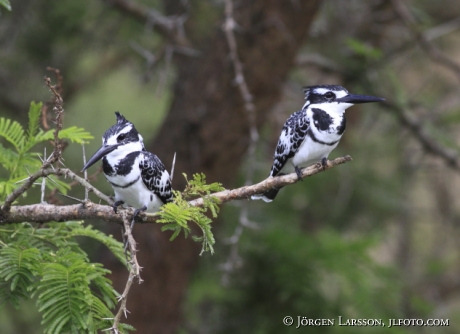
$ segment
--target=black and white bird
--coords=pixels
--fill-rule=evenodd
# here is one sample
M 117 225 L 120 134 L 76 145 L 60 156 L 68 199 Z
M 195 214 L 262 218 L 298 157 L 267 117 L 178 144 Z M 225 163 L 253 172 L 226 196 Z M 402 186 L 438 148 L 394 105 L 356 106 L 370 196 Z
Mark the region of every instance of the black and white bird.
M 318 85 L 316 86 L 304 87 L 305 99 L 306 101 L 302 109 L 296 112 L 289 117 L 283 127 L 275 152 L 273 165 L 270 172 L 269 177 L 278 176 L 289 160 L 291 162 L 300 180 L 301 178 L 300 165 L 308 165 L 319 161 L 324 168 L 327 163 L 327 157 L 337 146 L 346 128 L 345 110 L 355 104 L 384 101 L 383 98 L 371 96 L 351 94 L 343 87 L 338 85 Z M 272 189 L 262 194 L 253 195 L 251 199 L 260 199 L 270 203 L 276 196 L 280 189 Z
M 102 158 L 103 170 L 107 180 L 111 185 L 115 193 L 115 203 L 113 207 L 115 212 L 117 212 L 117 207 L 122 204 L 135 208 L 134 216 L 137 216 L 141 211 L 154 212 L 158 211 L 160 207 L 173 199 L 170 176 L 164 165 L 156 155 L 145 150 L 142 137 L 131 122 L 118 112 L 115 112 L 117 119 L 117 123 L 107 130 L 102 138 L 102 146 L 89 160 L 83 168 L 85 170 Z

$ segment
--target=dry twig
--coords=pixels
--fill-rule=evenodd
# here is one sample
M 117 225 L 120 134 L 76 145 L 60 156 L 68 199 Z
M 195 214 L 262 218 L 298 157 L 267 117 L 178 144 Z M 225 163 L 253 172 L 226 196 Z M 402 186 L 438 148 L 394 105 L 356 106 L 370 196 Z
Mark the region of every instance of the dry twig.
M 56 85 L 51 85 L 51 79 L 45 76 L 44 80 L 46 85 L 50 89 L 54 96 L 54 105 L 53 110 L 55 111 L 56 117 L 54 121 L 56 125 L 54 133 L 54 150 L 51 159 L 45 160 L 42 169 L 49 167 L 53 162 L 59 162 L 61 158 L 62 148 L 62 142 L 59 138 L 59 132 L 63 126 L 63 117 L 64 113 L 63 104 L 63 100 L 59 92 L 61 90 L 60 86 Z M 59 70 L 51 69 L 58 73 L 59 73 Z
M 460 172 L 460 163 L 458 153 L 454 150 L 445 147 L 432 137 L 428 131 L 425 123 L 406 110 L 402 107 L 389 101 L 385 101 L 381 104 L 392 111 L 398 118 L 401 124 L 411 132 L 412 134 L 420 143 L 427 152 L 437 156 L 444 160 L 448 166 Z
M 161 35 L 175 44 L 188 47 L 190 44 L 184 33 L 183 25 L 186 18 L 183 16 L 178 16 L 166 17 L 157 11 L 134 1 L 120 0 L 107 0 L 108 3 L 118 10 L 138 20 L 149 23 L 152 28 Z
M 118 329 L 120 322 L 121 316 L 123 313 L 126 319 L 129 312 L 126 307 L 128 294 L 130 290 L 132 284 L 136 276 L 140 285 L 143 281 L 140 276 L 140 272 L 141 268 L 138 263 L 136 255 L 137 252 L 136 243 L 132 235 L 131 230 L 128 214 L 127 210 L 123 210 L 120 214 L 122 218 L 125 232 L 125 236 L 126 236 L 130 253 L 130 259 L 128 263 L 129 269 L 129 275 L 123 293 L 117 298 L 121 303 L 118 311 L 113 320 L 113 326 L 109 330 L 116 334 L 118 333 Z
M 255 153 L 259 136 L 256 123 L 256 113 L 255 106 L 253 102 L 253 98 L 246 81 L 243 71 L 243 66 L 238 55 L 238 49 L 234 31 L 236 24 L 234 17 L 233 4 L 232 0 L 225 0 L 225 20 L 223 27 L 225 34 L 235 74 L 235 82 L 239 90 L 244 103 L 244 107 L 247 116 L 249 128 L 249 143 L 246 155 L 246 165 L 245 186 L 250 185 L 253 181 L 255 161 Z M 228 283 L 228 277 L 227 273 L 237 266 L 241 262 L 238 253 L 238 242 L 243 231 L 243 226 L 247 227 L 249 222 L 247 202 L 243 202 L 240 209 L 239 216 L 239 223 L 233 235 L 230 239 L 234 241 L 231 244 L 230 254 L 225 264 L 221 265 L 225 272 L 223 279 L 224 283 Z
M 417 40 L 420 46 L 428 55 L 432 60 L 445 67 L 451 70 L 457 77 L 460 81 L 460 65 L 448 57 L 432 43 L 431 43 L 429 39 L 420 29 L 417 25 L 415 19 L 412 15 L 410 11 L 404 1 L 400 0 L 392 0 L 394 10 Z

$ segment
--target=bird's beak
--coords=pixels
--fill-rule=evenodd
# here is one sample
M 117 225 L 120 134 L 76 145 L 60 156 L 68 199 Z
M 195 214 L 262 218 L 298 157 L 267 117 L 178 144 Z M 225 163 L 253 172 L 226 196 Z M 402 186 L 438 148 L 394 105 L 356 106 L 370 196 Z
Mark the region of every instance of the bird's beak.
M 82 172 L 84 171 L 103 157 L 117 148 L 120 145 L 103 145 L 102 147 L 98 149 L 88 161 L 85 165 L 81 171 Z
M 334 101 L 339 102 L 354 104 L 364 103 L 375 102 L 380 102 L 386 100 L 383 98 L 378 97 L 363 95 L 353 94 L 349 94 L 345 96 Z

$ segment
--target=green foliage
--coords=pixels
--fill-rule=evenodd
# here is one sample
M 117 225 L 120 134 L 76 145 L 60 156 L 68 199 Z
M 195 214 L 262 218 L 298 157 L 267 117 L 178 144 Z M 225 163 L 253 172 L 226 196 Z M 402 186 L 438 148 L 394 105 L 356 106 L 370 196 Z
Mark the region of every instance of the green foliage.
M 37 152 L 33 152 L 32 148 L 38 144 L 54 138 L 54 130 L 43 131 L 39 126 L 42 103 L 38 103 L 32 102 L 28 113 L 29 123 L 26 130 L 18 122 L 4 118 L 0 118 L 0 137 L 10 144 L 11 148 L 7 148 L 0 144 L 0 164 L 7 170 L 9 177 L 6 179 L 0 179 L 0 200 L 2 200 L 18 186 L 20 181 L 28 177 L 28 171 L 39 169 L 42 163 Z M 87 140 L 93 138 L 90 134 L 83 129 L 72 126 L 68 128 L 62 129 L 59 133 L 59 139 L 67 139 L 75 143 L 83 144 Z M 61 192 L 65 193 L 69 188 L 67 184 L 57 179 L 56 177 L 50 176 L 51 182 L 46 183 L 48 187 L 52 189 L 57 188 Z
M 72 229 L 70 234 L 72 237 L 81 236 L 89 237 L 98 241 L 105 245 L 122 263 L 126 263 L 126 258 L 125 254 L 124 249 L 120 248 L 120 243 L 116 240 L 110 235 L 108 236 L 102 232 L 97 230 L 94 230 L 91 225 L 84 227 L 79 223 L 78 227 Z
M 0 0 L 0 7 L 3 7 L 9 11 L 13 10 L 11 9 L 11 5 L 9 0 Z
M 42 322 L 45 326 L 45 333 L 77 332 L 96 333 L 98 329 L 111 327 L 110 319 L 113 315 L 110 309 L 115 308 L 117 295 L 106 275 L 110 272 L 99 264 L 90 262 L 87 255 L 79 246 L 75 238 L 85 236 L 100 241 L 105 245 L 124 262 L 123 253 L 123 245 L 112 238 L 88 226 L 84 227 L 81 222 L 69 222 L 65 223 L 52 223 L 42 228 L 36 228 L 27 223 L 12 225 L 2 228 L 0 232 L 0 305 L 8 302 L 17 308 L 21 299 L 28 299 L 36 296 L 37 307 L 43 318 Z
M 27 223 L 6 226 L 0 229 L 0 305 L 9 303 L 18 308 L 21 300 L 36 297 L 37 309 L 42 315 L 42 322 L 45 326 L 45 333 L 79 332 L 94 333 L 101 329 L 110 327 L 113 315 L 110 309 L 115 308 L 117 295 L 106 275 L 110 272 L 99 264 L 90 262 L 87 255 L 78 244 L 76 238 L 89 237 L 106 245 L 119 260 L 125 263 L 123 245 L 109 236 L 88 226 L 83 226 L 81 222 L 68 222 L 64 223 L 50 223 L 39 229 Z M 10 147 L 0 146 L 0 163 L 8 173 L 8 178 L 0 181 L 0 196 L 3 198 L 17 186 L 17 181 L 26 178 L 29 173 L 41 168 L 42 163 L 37 153 L 32 151 L 37 144 L 54 139 L 54 130 L 43 131 L 39 125 L 42 104 L 32 102 L 29 111 L 29 123 L 26 129 L 17 122 L 0 117 L 0 135 Z M 59 138 L 82 144 L 93 137 L 81 128 L 69 127 L 59 131 Z M 57 189 L 65 193 L 69 185 L 50 177 L 52 181 L 47 183 L 48 187 Z M 131 327 L 122 325 L 121 330 L 125 331 Z
M 115 308 L 117 295 L 106 275 L 110 272 L 99 264 L 90 262 L 87 255 L 77 242 L 77 238 L 88 237 L 100 242 L 110 249 L 119 260 L 125 263 L 125 253 L 121 243 L 90 226 L 83 226 L 81 222 L 67 222 L 63 223 L 47 223 L 46 227 L 36 228 L 33 224 L 25 223 L 6 226 L 0 229 L 0 305 L 9 303 L 18 308 L 22 299 L 35 298 L 46 333 L 76 332 L 95 333 L 99 330 L 111 326 L 110 320 L 113 316 L 110 309 Z M 39 124 L 42 104 L 32 102 L 29 111 L 29 123 L 26 129 L 20 123 L 0 117 L 0 135 L 10 147 L 0 146 L 0 163 L 8 173 L 8 179 L 0 180 L 0 194 L 3 198 L 17 186 L 17 181 L 28 177 L 29 170 L 33 172 L 41 167 L 42 163 L 37 153 L 32 151 L 37 144 L 54 139 L 54 130 L 46 131 L 41 130 Z M 209 211 L 211 216 L 216 218 L 219 210 L 218 200 L 211 196 L 212 192 L 223 190 L 219 183 L 207 184 L 204 174 L 195 174 L 192 180 L 187 180 L 187 185 L 183 193 L 175 192 L 174 202 L 166 204 L 160 212 L 160 222 L 165 224 L 162 230 L 173 230 L 172 241 L 183 230 L 186 237 L 191 231 L 188 222 L 194 222 L 202 231 L 202 236 L 193 236 L 194 240 L 202 243 L 202 251 L 213 251 L 214 238 L 210 226 L 212 219 L 205 215 Z M 81 128 L 70 127 L 59 131 L 59 138 L 82 144 L 92 136 Z M 66 184 L 55 179 L 49 186 L 64 192 L 69 188 Z M 203 197 L 205 204 L 201 207 L 190 206 L 187 201 L 195 197 Z M 127 325 L 121 325 L 121 332 L 132 328 Z
M 367 44 L 366 44 L 359 40 L 353 38 L 349 38 L 346 42 L 347 46 L 356 54 L 363 57 L 368 60 L 373 61 L 377 60 L 381 58 L 383 54 L 382 51 Z
M 105 318 L 110 318 L 112 314 L 109 309 L 90 289 L 90 283 L 95 283 L 97 278 L 103 280 L 98 283 L 105 287 L 100 290 L 112 308 L 116 300 L 114 291 L 106 289 L 110 282 L 103 276 L 109 271 L 96 264 L 88 265 L 86 258 L 81 254 L 73 252 L 68 249 L 58 250 L 54 256 L 57 260 L 43 264 L 43 274 L 36 290 L 38 294 L 37 306 L 43 315 L 43 323 L 47 325 L 46 333 L 76 332 L 84 330 L 94 331 L 94 327 L 103 328 L 98 324 Z M 109 327 L 109 323 L 104 325 Z
M 198 242 L 202 242 L 202 249 L 200 255 L 206 251 L 210 251 L 213 255 L 214 251 L 213 246 L 215 240 L 211 230 L 211 219 L 205 214 L 209 210 L 213 218 L 216 218 L 219 211 L 219 202 L 215 197 L 211 196 L 212 192 L 220 191 L 224 189 L 220 183 L 206 184 L 206 178 L 204 174 L 193 174 L 193 180 L 188 180 L 186 174 L 183 174 L 187 182 L 186 188 L 183 193 L 174 190 L 174 201 L 170 203 L 165 204 L 157 214 L 161 217 L 157 222 L 167 224 L 162 227 L 162 231 L 169 230 L 174 231 L 170 239 L 173 240 L 178 236 L 182 229 L 186 238 L 191 231 L 187 221 L 195 222 L 202 231 L 202 236 L 192 236 L 193 240 Z M 194 197 L 203 197 L 204 203 L 202 207 L 190 206 L 187 200 Z
M 240 241 L 240 255 L 244 257 L 244 266 L 241 270 L 233 272 L 229 287 L 223 290 L 214 263 L 204 272 L 199 273 L 191 288 L 191 293 L 195 300 L 186 311 L 192 324 L 196 321 L 196 331 L 205 323 L 213 333 L 283 333 L 293 331 L 297 325 L 297 316 L 305 316 L 311 319 L 335 319 L 335 326 L 320 327 L 308 326 L 308 333 L 356 333 L 356 327 L 338 326 L 338 315 L 345 319 L 352 318 L 377 318 L 386 321 L 390 318 L 397 317 L 398 311 L 394 306 L 399 300 L 396 271 L 375 264 L 367 254 L 378 241 L 375 237 L 344 238 L 340 233 L 328 228 L 318 233 L 305 233 L 299 230 L 286 229 L 282 226 L 264 228 L 256 232 L 246 231 Z M 372 328 L 368 327 L 365 333 L 386 333 L 389 329 L 385 327 Z M 288 315 L 292 316 L 296 322 L 289 328 L 283 324 L 282 319 Z M 214 306 L 204 315 L 200 315 L 200 303 L 202 308 L 208 305 Z M 399 333 L 408 333 L 407 329 L 402 329 Z
M 22 249 L 16 245 L 12 245 L 9 247 L 3 247 L 7 245 L 2 245 L 0 264 L 0 277 L 4 281 L 0 283 L 0 305 L 8 301 L 17 309 L 19 306 L 19 300 L 28 298 L 29 293 L 28 289 L 31 287 L 35 279 L 35 273 L 39 271 L 38 260 L 40 253 L 37 249 L 33 248 L 27 249 Z

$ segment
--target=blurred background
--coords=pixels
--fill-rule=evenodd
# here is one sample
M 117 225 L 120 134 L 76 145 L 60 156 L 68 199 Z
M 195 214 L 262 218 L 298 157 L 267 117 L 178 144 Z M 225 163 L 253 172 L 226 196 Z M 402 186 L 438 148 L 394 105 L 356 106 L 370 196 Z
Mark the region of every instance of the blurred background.
M 385 103 L 356 106 L 347 110 L 347 132 L 330 158 L 351 154 L 353 161 L 283 189 L 273 203 L 237 201 L 223 205 L 220 216 L 213 224 L 216 253 L 199 255 L 201 245 L 181 236 L 169 243 L 170 232 L 161 233 L 158 226 L 137 224 L 134 232 L 144 283 L 133 285 L 128 300 L 129 317 L 125 320 L 141 333 L 279 333 L 295 331 L 297 315 L 315 319 L 383 319 L 386 323 L 389 318 L 449 319 L 449 327 L 367 327 L 363 330 L 344 326 L 308 327 L 308 333 L 446 333 L 460 332 L 460 221 L 459 198 L 460 44 L 460 2 L 445 0 L 309 0 L 106 0 L 11 0 L 12 11 L 0 11 L 0 114 L 26 124 L 29 102 L 51 100 L 42 78 L 46 75 L 56 82 L 55 74 L 45 69 L 50 66 L 61 70 L 66 115 L 64 126 L 82 126 L 96 137 L 85 149 L 88 157 L 99 147 L 102 134 L 115 122 L 114 110 L 123 113 L 143 135 L 147 148 L 159 156 L 169 170 L 174 152 L 178 153 L 173 187 L 183 189 L 183 173 L 205 172 L 209 182 L 221 182 L 228 189 L 263 180 L 268 175 L 276 142 L 286 118 L 303 106 L 302 86 L 320 84 L 340 84 L 355 93 L 386 97 Z M 1 333 L 41 333 L 40 317 L 32 301 L 17 310 L 7 305 L 0 310 Z M 110 278 L 119 292 L 124 286 L 128 272 L 108 251 L 98 244 L 86 244 L 94 261 L 102 262 L 113 272 Z M 66 166 L 77 172 L 82 168 L 82 147 L 69 144 L 64 153 Z M 237 53 L 252 101 L 243 99 L 235 73 L 232 51 Z M 112 191 L 97 166 L 89 170 L 95 185 L 108 194 Z M 251 141 L 248 103 L 254 107 L 259 138 Z M 223 25 L 233 18 L 236 49 L 231 50 Z M 101 222 L 89 222 L 121 239 L 120 227 Z M 282 319 L 289 314 L 296 320 L 292 327 L 283 326 Z M 83 198 L 83 188 L 73 187 L 71 195 Z M 24 202 L 39 202 L 38 193 L 29 195 Z M 69 203 L 63 198 L 51 196 L 48 202 Z M 249 157 L 248 148 L 256 147 Z

